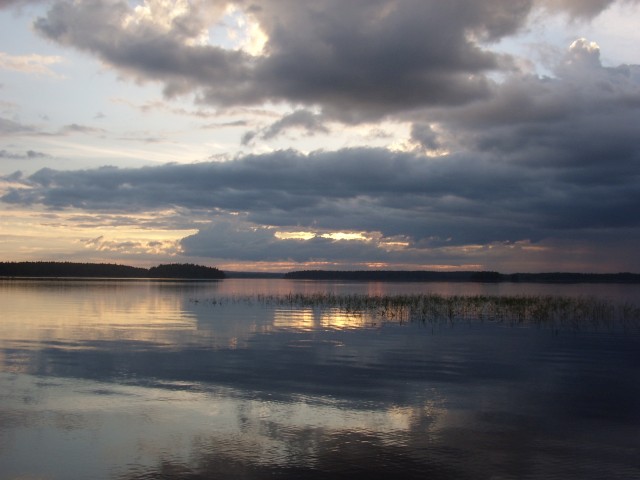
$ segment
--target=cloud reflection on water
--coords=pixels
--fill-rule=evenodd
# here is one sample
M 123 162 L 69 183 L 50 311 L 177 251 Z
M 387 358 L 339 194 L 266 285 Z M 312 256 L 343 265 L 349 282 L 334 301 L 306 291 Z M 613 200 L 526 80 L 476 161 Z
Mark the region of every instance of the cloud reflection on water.
M 635 406 L 640 399 L 640 365 L 637 336 L 510 327 L 476 322 L 435 325 L 372 322 L 365 317 L 341 316 L 311 308 L 302 311 L 247 302 L 211 304 L 211 289 L 219 293 L 219 286 L 165 285 L 21 287 L 1 287 L 2 304 L 7 306 L 0 337 L 0 460 L 9 479 L 21 475 L 132 480 L 146 478 L 352 478 L 358 474 L 380 479 L 401 471 L 403 478 L 488 478 L 498 472 L 505 477 L 564 478 L 630 478 L 640 472 L 634 461 L 640 417 Z

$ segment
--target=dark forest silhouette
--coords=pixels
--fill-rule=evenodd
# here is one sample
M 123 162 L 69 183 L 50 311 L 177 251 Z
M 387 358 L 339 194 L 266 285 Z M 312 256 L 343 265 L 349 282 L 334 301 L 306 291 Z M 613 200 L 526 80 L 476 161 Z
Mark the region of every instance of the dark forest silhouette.
M 278 278 L 310 280 L 425 282 L 475 282 L 494 283 L 501 282 L 524 283 L 619 283 L 636 284 L 640 283 L 640 274 L 630 273 L 579 273 L 563 272 L 506 274 L 490 271 L 417 271 L 371 270 L 349 271 L 309 270 L 291 272 L 283 274 L 266 274 L 246 272 L 229 272 L 228 276 L 222 271 L 216 268 L 192 264 L 163 264 L 149 268 L 145 268 L 114 264 L 92 263 L 54 262 L 0 262 L 0 277 L 65 278 L 165 278 L 188 279 L 221 279 L 229 277 L 238 278 Z
M 164 264 L 149 268 L 144 268 L 114 264 L 79 263 L 65 262 L 0 262 L 0 277 L 39 277 L 50 278 L 54 277 L 109 278 L 170 278 L 193 279 L 220 279 L 225 278 L 225 273 L 216 268 L 191 264 Z
M 342 271 L 308 270 L 289 272 L 283 278 L 294 279 L 324 280 L 377 281 L 398 281 L 421 282 L 437 281 L 442 282 L 476 282 L 495 283 L 499 282 L 528 283 L 640 283 L 640 274 L 626 273 L 612 273 L 608 274 L 556 272 L 544 273 L 523 273 L 505 274 L 489 271 L 453 271 L 449 272 L 431 271 L 387 271 L 383 270 L 369 271 Z

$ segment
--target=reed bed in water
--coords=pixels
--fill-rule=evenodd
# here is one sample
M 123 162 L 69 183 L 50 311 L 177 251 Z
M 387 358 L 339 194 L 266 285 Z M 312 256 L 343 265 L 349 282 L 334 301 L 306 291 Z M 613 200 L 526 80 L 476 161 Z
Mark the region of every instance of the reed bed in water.
M 570 327 L 574 329 L 607 327 L 612 328 L 616 326 L 640 331 L 640 307 L 627 303 L 617 304 L 609 300 L 595 297 L 529 296 L 487 296 L 483 295 L 465 296 L 446 296 L 434 294 L 388 295 L 381 296 L 359 294 L 341 295 L 326 293 L 298 294 L 291 293 L 283 295 L 263 295 L 243 296 L 211 300 L 214 304 L 235 303 L 255 303 L 267 306 L 332 310 L 343 314 L 366 315 L 389 321 L 451 322 L 469 320 L 489 321 L 511 324 L 533 324 Z

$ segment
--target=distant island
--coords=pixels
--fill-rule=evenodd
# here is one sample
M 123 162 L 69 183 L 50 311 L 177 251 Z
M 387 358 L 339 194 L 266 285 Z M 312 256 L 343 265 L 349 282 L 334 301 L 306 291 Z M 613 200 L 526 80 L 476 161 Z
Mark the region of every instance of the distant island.
M 365 281 L 444 282 L 473 282 L 496 283 L 501 282 L 524 283 L 616 283 L 635 284 L 640 283 L 640 274 L 628 273 L 613 273 L 609 274 L 556 272 L 546 273 L 522 273 L 506 274 L 490 271 L 397 271 L 381 270 L 343 271 L 307 270 L 285 273 L 284 278 L 291 279 L 322 280 Z
M 48 278 L 158 278 L 185 279 L 225 279 L 225 273 L 217 268 L 191 264 L 163 264 L 149 268 L 145 268 L 114 264 L 79 263 L 67 262 L 0 262 L 0 277 L 25 277 Z

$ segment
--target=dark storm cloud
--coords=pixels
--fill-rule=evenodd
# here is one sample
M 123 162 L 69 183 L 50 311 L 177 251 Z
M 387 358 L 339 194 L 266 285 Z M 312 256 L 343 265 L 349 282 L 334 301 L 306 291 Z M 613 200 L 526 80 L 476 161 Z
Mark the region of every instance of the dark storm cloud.
M 269 57 L 260 63 L 259 74 L 279 98 L 295 102 L 321 105 L 327 115 L 347 121 L 358 121 L 427 105 L 460 104 L 482 96 L 488 92 L 482 73 L 499 68 L 502 58 L 480 48 L 467 37 L 473 32 L 480 37 L 496 38 L 514 31 L 528 11 L 528 2 L 469 2 L 407 1 L 403 2 L 367 1 L 342 2 L 327 0 L 312 4 L 300 2 L 278 1 L 269 2 L 255 14 L 270 40 L 268 45 Z M 505 13 L 498 13 L 499 5 Z
M 489 94 L 484 72 L 502 67 L 503 57 L 483 49 L 469 38 L 496 40 L 517 30 L 528 14 L 531 2 L 527 0 L 509 1 L 496 0 L 481 2 L 462 0 L 448 2 L 417 0 L 394 2 L 387 0 L 342 2 L 331 0 L 310 3 L 284 0 L 264 2 L 252 13 L 268 36 L 268 56 L 254 57 L 239 51 L 226 50 L 212 46 L 186 45 L 185 39 L 192 38 L 205 24 L 195 16 L 201 9 L 175 19 L 171 31 L 160 31 L 149 23 L 122 22 L 131 11 L 127 3 L 102 0 L 88 2 L 56 2 L 46 15 L 35 22 L 35 30 L 51 40 L 89 52 L 140 80 L 163 81 L 167 95 L 195 91 L 201 101 L 219 105 L 256 104 L 266 101 L 281 101 L 321 106 L 328 115 L 348 121 L 357 121 L 427 105 L 460 104 Z M 206 8 L 220 7 L 225 2 L 210 2 Z
M 277 261 L 285 259 L 301 262 L 317 259 L 325 259 L 329 257 L 335 261 L 367 262 L 389 260 L 391 255 L 380 248 L 379 242 L 373 241 L 369 242 L 351 241 L 337 241 L 319 236 L 308 240 L 279 239 L 274 236 L 274 229 L 268 229 L 234 219 L 226 220 L 216 221 L 196 234 L 185 238 L 182 242 L 182 246 L 189 255 L 206 257 L 214 254 L 216 258 L 233 259 L 241 258 L 250 261 Z
M 453 155 L 432 159 L 412 154 L 395 153 L 380 149 L 351 149 L 334 152 L 318 152 L 307 156 L 290 151 L 242 158 L 234 161 L 128 169 L 108 168 L 66 172 L 44 169 L 23 180 L 28 188 L 12 189 L 1 199 L 7 203 L 40 204 L 55 208 L 79 208 L 89 211 L 116 212 L 158 210 L 176 207 L 209 210 L 213 219 L 221 212 L 246 212 L 246 221 L 258 225 L 294 228 L 380 232 L 384 237 L 405 236 L 420 246 L 456 245 L 526 240 L 536 241 L 549 236 L 562 236 L 577 232 L 640 228 L 640 217 L 634 214 L 640 204 L 640 183 L 635 175 L 619 175 L 616 159 L 609 159 L 610 179 L 599 164 L 578 167 L 566 166 L 542 168 L 504 161 L 485 155 Z M 634 164 L 637 172 L 640 156 L 637 152 L 632 158 L 621 158 L 621 164 Z
M 438 138 L 438 134 L 434 131 L 431 125 L 416 123 L 412 125 L 411 134 L 411 139 L 419 144 L 423 148 L 427 150 L 436 150 L 442 147 L 442 146 Z
M 535 167 L 556 169 L 558 178 L 570 185 L 624 185 L 627 179 L 637 175 L 639 150 L 637 140 L 640 134 L 640 65 L 624 65 L 614 68 L 605 68 L 600 63 L 598 46 L 580 38 L 573 43 L 562 62 L 557 66 L 556 77 L 514 76 L 496 87 L 490 99 L 462 108 L 432 111 L 429 119 L 437 120 L 445 133 L 440 136 L 450 138 L 449 148 L 458 148 L 504 158 L 509 161 Z
M 150 22 L 124 21 L 133 12 L 127 1 L 93 0 L 89 2 L 56 1 L 46 15 L 35 22 L 35 29 L 48 39 L 91 53 L 136 79 L 163 82 L 167 96 L 184 93 L 196 93 L 199 101 L 216 105 L 249 105 L 270 101 L 321 107 L 323 115 L 346 122 L 360 122 L 430 106 L 464 104 L 491 95 L 490 83 L 484 75 L 490 71 L 512 68 L 510 58 L 487 49 L 490 44 L 516 32 L 524 26 L 532 9 L 538 5 L 579 17 L 594 16 L 615 1 L 523 0 L 455 0 L 444 2 L 437 0 L 354 0 L 347 2 L 332 0 L 305 2 L 290 0 L 266 0 L 256 7 L 243 1 L 231 2 L 218 1 L 192 2 L 190 10 L 171 20 L 171 29 L 165 30 Z M 189 42 L 223 14 L 225 6 L 232 3 L 243 9 L 246 14 L 258 21 L 269 40 L 265 47 L 267 55 L 255 57 L 242 52 Z
M 267 228 L 235 218 L 228 218 L 214 221 L 197 233 L 183 239 L 181 243 L 184 254 L 195 257 L 256 262 L 327 262 L 341 265 L 344 268 L 360 268 L 364 265 L 386 264 L 403 265 L 410 269 L 425 265 L 456 265 L 468 268 L 481 258 L 484 263 L 489 259 L 501 261 L 506 257 L 528 253 L 529 242 L 518 242 L 479 246 L 474 246 L 470 249 L 449 245 L 445 242 L 439 245 L 435 241 L 412 242 L 410 238 L 400 237 L 384 237 L 376 234 L 368 236 L 368 240 L 338 239 L 319 233 L 312 239 L 284 239 L 276 234 L 276 228 Z

